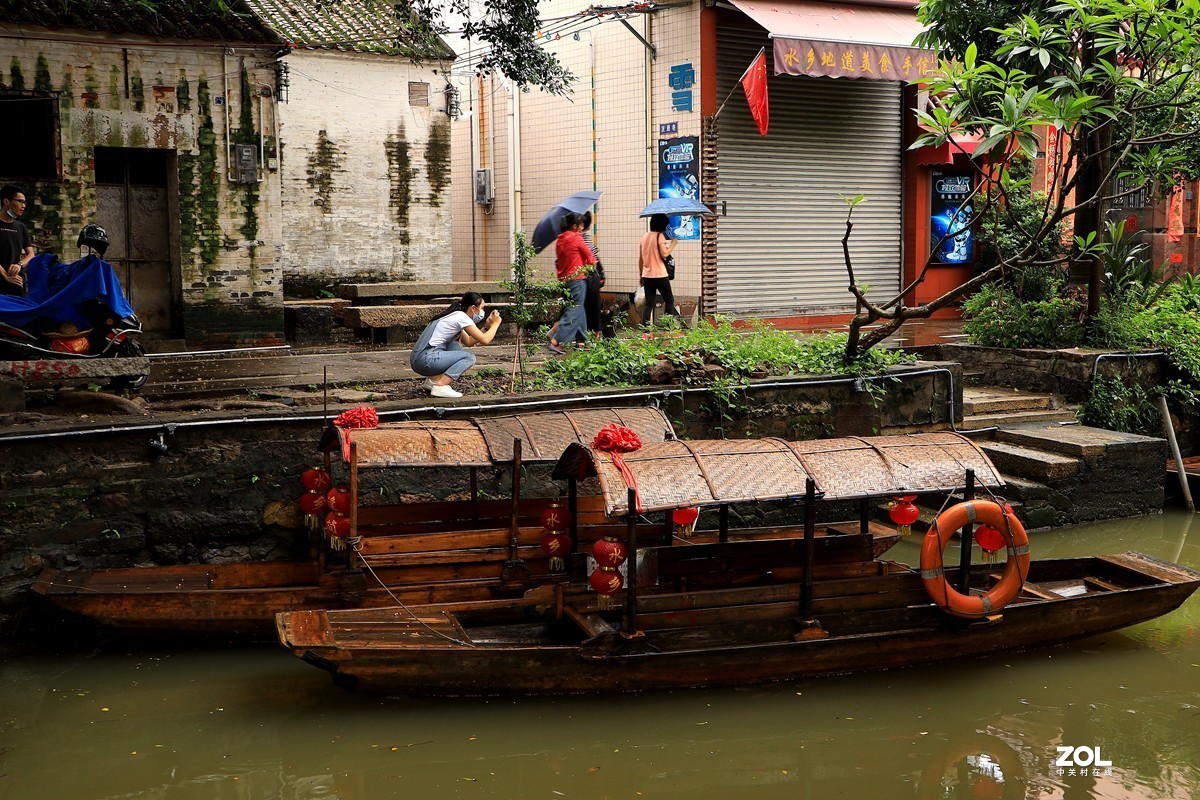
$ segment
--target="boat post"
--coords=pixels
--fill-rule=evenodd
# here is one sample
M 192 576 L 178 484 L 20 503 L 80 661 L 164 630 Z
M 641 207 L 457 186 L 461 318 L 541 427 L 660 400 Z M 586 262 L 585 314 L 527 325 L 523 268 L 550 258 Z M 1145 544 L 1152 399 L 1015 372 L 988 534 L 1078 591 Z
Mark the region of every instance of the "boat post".
M 813 582 L 815 519 L 816 508 L 815 503 L 815 481 L 811 478 L 806 478 L 804 528 L 804 573 L 802 589 L 802 596 L 801 619 L 806 620 L 812 619 L 811 608 L 812 602 Z
M 470 491 L 472 507 L 472 521 L 477 523 L 479 518 L 478 503 L 478 468 L 472 465 L 469 469 Z
M 859 527 L 861 535 L 870 533 L 870 522 L 869 499 L 864 497 L 859 503 Z
M 626 614 L 626 633 L 631 636 L 637 634 L 637 493 L 635 488 L 629 488 L 627 494 L 627 506 L 628 510 L 627 525 L 627 547 Z
M 970 578 L 969 573 L 970 569 L 973 543 L 973 524 L 967 523 L 960 531 L 960 551 L 959 582 L 958 591 L 964 595 L 969 593 Z M 969 502 L 974 500 L 975 486 L 975 473 L 974 469 L 967 469 L 966 474 L 964 493 L 964 501 Z
M 530 574 L 528 568 L 519 556 L 520 532 L 519 510 L 521 490 L 522 443 L 521 438 L 514 438 L 511 486 L 512 499 L 508 548 L 507 558 L 501 572 L 501 582 L 506 589 L 522 588 L 530 582 Z
M 729 533 L 729 504 L 723 504 L 719 506 L 719 542 L 724 543 L 728 543 Z
M 568 491 L 567 506 L 569 518 L 569 534 L 572 544 L 571 552 L 573 553 L 577 550 L 579 542 L 578 535 L 578 523 L 577 519 L 578 509 L 578 499 L 577 478 L 573 476 L 568 479 Z
M 357 443 L 351 440 L 350 447 L 350 541 L 354 542 L 358 540 L 357 524 L 358 520 L 358 466 Z M 359 565 L 360 558 L 357 549 L 351 545 L 348 549 L 348 566 L 350 570 L 362 569 Z

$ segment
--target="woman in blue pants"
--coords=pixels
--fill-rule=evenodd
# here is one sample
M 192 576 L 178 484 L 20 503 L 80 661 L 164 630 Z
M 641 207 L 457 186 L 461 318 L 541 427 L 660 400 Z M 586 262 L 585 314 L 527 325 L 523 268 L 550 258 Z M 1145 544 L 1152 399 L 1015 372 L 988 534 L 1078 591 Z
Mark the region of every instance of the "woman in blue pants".
M 461 398 L 462 394 L 449 385 L 476 363 L 476 356 L 462 348 L 479 344 L 488 345 L 494 338 L 502 320 L 498 311 L 493 310 L 485 317 L 485 300 L 478 292 L 467 292 L 462 298 L 436 317 L 428 324 L 415 344 L 410 357 L 410 365 L 415 372 L 428 378 L 425 383 L 432 397 Z

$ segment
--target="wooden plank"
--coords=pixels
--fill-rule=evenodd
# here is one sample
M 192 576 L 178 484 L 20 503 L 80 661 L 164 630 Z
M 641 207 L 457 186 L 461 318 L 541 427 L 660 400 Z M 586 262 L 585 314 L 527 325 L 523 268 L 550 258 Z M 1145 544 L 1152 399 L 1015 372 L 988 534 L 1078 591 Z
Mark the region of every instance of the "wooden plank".
M 1096 577 L 1084 577 L 1083 580 L 1086 586 L 1087 585 L 1103 591 L 1120 591 L 1129 587 L 1124 587 L 1103 579 Z
M 572 605 L 568 604 L 563 607 L 564 614 L 578 625 L 589 638 L 601 635 L 614 633 L 617 629 L 596 613 L 582 613 Z
M 399 504 L 361 505 L 359 511 L 359 521 L 361 525 L 392 524 L 406 522 L 420 522 L 466 520 L 477 518 L 493 518 L 507 520 L 511 512 L 511 499 L 480 500 L 473 504 L 469 501 L 433 501 Z M 554 503 L 565 504 L 565 498 L 527 498 L 520 499 L 519 507 L 521 514 L 540 517 L 541 512 Z M 591 495 L 578 497 L 580 511 L 594 512 L 603 510 L 603 500 L 600 496 Z
M 1170 583 L 1178 583 L 1196 580 L 1197 574 L 1190 570 L 1136 553 L 1125 553 L 1114 555 L 1096 557 L 1101 561 L 1122 569 Z

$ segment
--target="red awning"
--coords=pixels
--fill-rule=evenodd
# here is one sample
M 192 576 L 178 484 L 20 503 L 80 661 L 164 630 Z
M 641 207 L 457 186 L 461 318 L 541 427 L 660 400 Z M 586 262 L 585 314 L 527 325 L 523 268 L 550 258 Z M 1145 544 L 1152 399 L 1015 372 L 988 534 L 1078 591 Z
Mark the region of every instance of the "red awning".
M 874 80 L 907 81 L 930 74 L 937 66 L 937 54 L 914 47 L 912 42 L 923 29 L 912 8 L 870 6 L 846 3 L 836 4 L 798 0 L 730 0 L 732 4 L 768 31 L 774 43 L 774 73 L 781 74 L 856 78 Z
M 954 163 L 956 159 L 965 159 L 970 157 L 981 140 L 977 136 L 952 136 L 952 140 L 941 145 L 922 147 L 915 150 L 917 165 L 944 165 Z

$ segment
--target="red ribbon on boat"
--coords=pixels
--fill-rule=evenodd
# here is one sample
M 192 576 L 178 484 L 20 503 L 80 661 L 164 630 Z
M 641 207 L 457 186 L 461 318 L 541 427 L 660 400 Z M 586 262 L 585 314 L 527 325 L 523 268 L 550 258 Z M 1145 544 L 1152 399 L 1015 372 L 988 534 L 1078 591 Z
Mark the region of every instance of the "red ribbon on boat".
M 350 449 L 351 441 L 350 430 L 358 428 L 373 428 L 379 425 L 379 415 L 373 407 L 364 405 L 353 408 L 339 414 L 333 421 L 333 425 L 344 432 L 342 447 L 343 459 L 348 462 L 351 456 Z
M 636 513 L 642 513 L 644 509 L 634 475 L 620 454 L 634 451 L 641 448 L 642 442 L 637 432 L 627 427 L 609 423 L 600 429 L 592 443 L 592 448 L 609 454 L 614 465 L 623 477 L 627 487 L 635 491 Z

